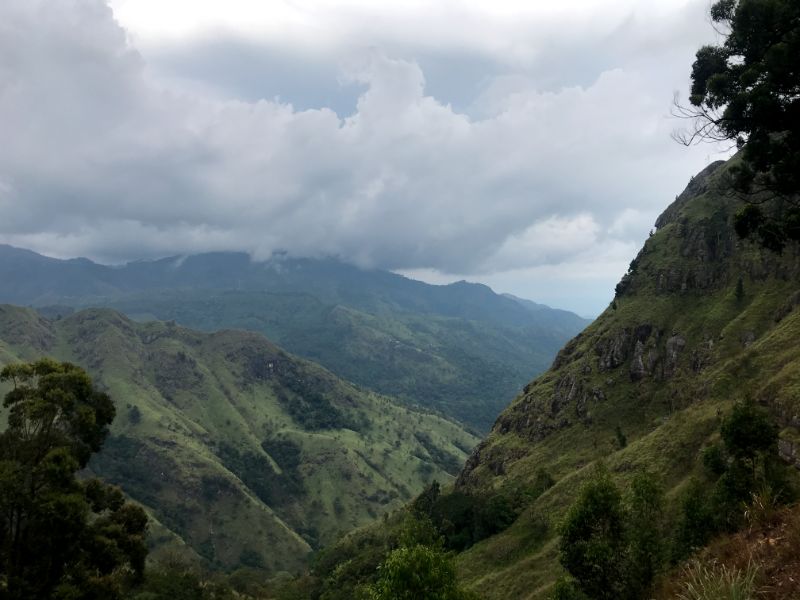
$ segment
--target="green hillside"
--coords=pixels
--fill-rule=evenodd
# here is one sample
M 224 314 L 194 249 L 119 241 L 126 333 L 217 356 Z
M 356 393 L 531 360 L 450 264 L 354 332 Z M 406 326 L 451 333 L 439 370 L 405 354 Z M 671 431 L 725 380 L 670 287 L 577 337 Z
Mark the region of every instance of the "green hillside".
M 722 420 L 736 400 L 753 400 L 768 407 L 781 426 L 780 455 L 798 465 L 800 385 L 800 251 L 795 245 L 779 255 L 737 238 L 731 222 L 739 205 L 725 191 L 727 164 L 717 162 L 692 179 L 688 187 L 658 219 L 656 232 L 648 239 L 617 288 L 617 296 L 601 316 L 560 351 L 551 369 L 526 386 L 497 420 L 488 436 L 475 450 L 455 484 L 455 493 L 439 505 L 451 515 L 465 515 L 463 523 L 447 534 L 462 548 L 456 557 L 461 582 L 485 599 L 546 599 L 563 570 L 558 561 L 558 524 L 600 461 L 624 488 L 636 472 L 648 471 L 664 483 L 671 506 L 693 476 L 703 479 L 701 450 L 718 437 Z M 377 526 L 355 536 L 379 554 L 392 537 L 391 528 Z M 344 561 L 360 543 L 350 538 L 330 551 Z M 503 499 L 500 513 L 475 513 L 473 506 L 490 505 L 493 497 Z M 323 589 L 337 568 L 319 569 Z M 368 570 L 350 577 L 370 581 Z
M 229 568 L 246 565 L 272 572 L 300 569 L 310 551 L 408 501 L 432 480 L 450 481 L 477 440 L 455 424 L 440 417 L 399 406 L 392 401 L 342 381 L 321 367 L 286 353 L 258 334 L 240 331 L 202 333 L 161 322 L 137 323 L 109 309 L 93 309 L 50 320 L 29 309 L 0 305 L 0 363 L 50 356 L 86 367 L 98 385 L 107 390 L 118 405 L 111 436 L 89 468 L 122 488 L 156 519 L 151 542 L 162 551 L 172 549 L 201 557 L 214 567 Z
M 541 467 L 556 478 L 556 484 L 527 508 L 508 530 L 471 548 L 458 558 L 463 578 L 486 598 L 543 598 L 560 572 L 554 526 L 547 535 L 531 539 L 527 532 L 545 515 L 551 525 L 556 524 L 599 458 L 622 481 L 643 468 L 656 473 L 674 496 L 691 475 L 700 475 L 699 453 L 719 429 L 721 418 L 735 400 L 752 399 L 769 406 L 782 425 L 782 454 L 794 457 L 800 384 L 800 313 L 794 310 L 800 299 L 798 248 L 793 246 L 780 256 L 737 238 L 731 222 L 738 205 L 724 190 L 727 165 L 715 162 L 698 175 L 657 221 L 657 232 L 649 238 L 618 287 L 617 297 L 603 314 L 559 353 L 551 370 L 529 384 L 498 419 L 488 437 L 478 447 L 457 481 L 458 489 L 488 489 L 508 481 L 531 482 Z M 627 447 L 620 450 L 614 434 L 618 426 L 628 441 Z
M 545 370 L 564 343 L 590 322 L 572 313 L 495 293 L 486 286 L 462 282 L 437 287 L 384 271 L 362 269 L 333 260 L 295 259 L 280 255 L 259 263 L 240 253 L 214 253 L 137 262 L 114 268 L 79 259 L 63 261 L 0 244 L 0 278 L 6 283 L 0 291 L 0 302 L 37 306 L 48 316 L 70 313 L 73 307 L 110 307 L 138 320 L 173 320 L 182 325 L 206 331 L 239 328 L 262 333 L 289 351 L 319 363 L 345 379 L 412 405 L 424 406 L 453 418 L 486 433 L 497 415 L 530 378 Z
M 343 378 L 378 392 L 398 398 L 406 404 L 423 406 L 453 417 L 479 430 L 486 431 L 510 397 L 514 396 L 532 375 L 545 369 L 565 340 L 578 329 L 577 325 L 530 326 L 514 329 L 482 321 L 437 315 L 388 310 L 373 314 L 347 306 L 326 304 L 315 297 L 305 293 L 213 292 L 203 290 L 150 292 L 116 298 L 105 303 L 139 320 L 156 319 L 173 321 L 208 332 L 223 328 L 241 328 L 262 333 L 290 351 L 321 364 Z

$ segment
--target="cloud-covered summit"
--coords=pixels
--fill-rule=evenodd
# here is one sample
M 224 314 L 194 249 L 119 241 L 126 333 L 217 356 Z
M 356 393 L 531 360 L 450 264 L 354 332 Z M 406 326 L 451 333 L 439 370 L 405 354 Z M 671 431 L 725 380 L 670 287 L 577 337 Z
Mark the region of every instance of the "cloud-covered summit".
M 708 149 L 688 151 L 668 139 L 675 123 L 667 118 L 676 80 L 685 81 L 694 45 L 681 28 L 701 14 L 695 1 L 679 6 L 666 22 L 680 42 L 673 53 L 663 30 L 651 39 L 622 21 L 612 29 L 625 39 L 608 39 L 605 59 L 570 61 L 569 39 L 573 53 L 590 51 L 571 35 L 552 45 L 553 57 L 526 58 L 526 68 L 512 72 L 513 55 L 504 67 L 490 41 L 479 39 L 463 56 L 482 52 L 493 67 L 463 108 L 430 94 L 438 85 L 444 96 L 458 91 L 440 77 L 428 83 L 423 67 L 434 53 L 430 44 L 418 50 L 364 38 L 370 45 L 358 51 L 352 39 L 336 62 L 336 78 L 352 90 L 354 106 L 346 111 L 236 93 L 210 79 L 192 81 L 191 69 L 165 77 L 163 66 L 138 51 L 108 5 L 99 0 L 6 0 L 0 7 L 0 115 L 5 143 L 0 146 L 0 241 L 58 256 L 82 255 L 112 261 L 212 250 L 242 250 L 262 258 L 279 249 L 301 256 L 334 255 L 351 262 L 435 277 L 450 273 L 495 282 L 527 279 L 540 283 L 577 275 L 581 265 L 596 279 L 601 299 L 658 213 L 691 174 L 703 166 Z M 518 284 L 499 287 L 547 301 L 554 300 Z M 308 64 L 286 47 L 284 65 Z M 450 39 L 444 46 L 449 53 L 459 46 Z M 189 48 L 202 36 L 185 40 Z

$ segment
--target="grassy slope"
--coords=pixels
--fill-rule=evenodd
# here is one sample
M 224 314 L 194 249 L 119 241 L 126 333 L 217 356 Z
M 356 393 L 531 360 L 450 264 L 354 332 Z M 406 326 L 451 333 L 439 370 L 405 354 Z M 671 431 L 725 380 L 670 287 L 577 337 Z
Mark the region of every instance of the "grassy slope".
M 800 506 L 796 505 L 790 508 L 765 510 L 745 529 L 736 533 L 722 535 L 700 552 L 697 558 L 711 573 L 719 575 L 724 568 L 729 573 L 742 573 L 755 569 L 754 586 L 754 597 L 764 600 L 786 600 L 800 597 Z M 664 575 L 655 587 L 653 598 L 659 600 L 674 599 L 678 593 L 687 593 L 687 584 L 695 589 L 699 587 L 692 576 L 698 572 L 692 560 Z M 711 578 L 701 578 L 700 582 L 715 581 Z
M 562 350 L 552 369 L 531 383 L 499 418 L 490 434 L 469 461 L 457 485 L 479 488 L 532 480 L 536 469 L 543 466 L 557 478 L 557 483 L 526 510 L 510 529 L 471 548 L 457 558 L 462 578 L 485 598 L 543 598 L 560 572 L 554 528 L 544 539 L 529 535 L 539 515 L 544 515 L 555 526 L 596 461 L 601 458 L 622 481 L 643 467 L 663 477 L 671 495 L 676 493 L 697 468 L 697 454 L 718 429 L 721 415 L 735 399 L 751 397 L 770 406 L 783 424 L 784 452 L 793 450 L 800 383 L 800 313 L 792 310 L 798 299 L 800 264 L 796 247 L 778 257 L 736 239 L 730 221 L 737 206 L 718 189 L 725 172 L 724 167 L 699 174 L 659 221 L 659 231 L 647 241 L 621 294 L 605 313 Z M 616 447 L 614 429 L 619 424 L 630 443 L 622 451 Z M 741 276 L 745 297 L 736 298 L 736 283 Z
M 572 323 L 549 328 L 541 326 L 513 329 L 486 322 L 429 314 L 387 310 L 374 314 L 341 305 L 329 305 L 308 294 L 255 292 L 168 291 L 138 294 L 110 300 L 109 305 L 137 319 L 174 320 L 187 326 L 207 331 L 232 327 L 261 332 L 292 352 L 324 365 L 343 378 L 403 401 L 439 411 L 485 432 L 510 397 L 515 395 L 530 378 L 546 368 L 559 348 L 578 328 Z
M 440 417 L 410 410 L 343 381 L 318 366 L 285 353 L 259 335 L 238 330 L 207 334 L 160 322 L 136 323 L 111 310 L 91 309 L 57 320 L 46 320 L 32 310 L 0 305 L 0 364 L 47 355 L 81 364 L 114 397 L 118 410 L 111 437 L 90 468 L 124 488 L 129 495 L 146 506 L 159 523 L 153 528 L 155 545 L 181 546 L 226 569 L 243 563 L 273 571 L 298 569 L 313 545 L 328 542 L 408 500 L 433 478 L 446 480 L 457 471 L 476 439 L 458 426 Z

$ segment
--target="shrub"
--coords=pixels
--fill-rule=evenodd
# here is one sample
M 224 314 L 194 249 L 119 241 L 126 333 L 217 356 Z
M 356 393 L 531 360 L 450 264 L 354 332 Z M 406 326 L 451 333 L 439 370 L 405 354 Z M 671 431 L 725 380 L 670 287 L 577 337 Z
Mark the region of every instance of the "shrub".
M 754 597 L 759 571 L 755 565 L 749 564 L 745 569 L 729 568 L 724 565 L 712 564 L 708 565 L 696 560 L 690 563 L 685 569 L 682 590 L 676 597 L 680 600 L 750 600 Z

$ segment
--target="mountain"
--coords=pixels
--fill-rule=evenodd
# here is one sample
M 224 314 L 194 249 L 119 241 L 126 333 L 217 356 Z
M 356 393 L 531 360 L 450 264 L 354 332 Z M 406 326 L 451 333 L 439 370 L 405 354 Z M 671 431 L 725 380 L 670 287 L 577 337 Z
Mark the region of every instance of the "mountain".
M 617 288 L 617 296 L 601 316 L 560 351 L 551 369 L 530 383 L 497 420 L 487 438 L 476 449 L 458 479 L 457 490 L 482 490 L 511 481 L 521 484 L 534 481 L 537 470 L 546 469 L 557 483 L 528 507 L 508 530 L 476 545 L 458 558 L 464 577 L 486 598 L 543 598 L 561 570 L 557 560 L 555 532 L 533 537 L 527 534 L 543 515 L 556 524 L 597 461 L 602 459 L 613 474 L 623 480 L 642 468 L 658 474 L 673 495 L 692 477 L 702 475 L 698 454 L 719 429 L 720 417 L 737 400 L 751 398 L 769 406 L 781 425 L 781 453 L 791 461 L 797 456 L 800 362 L 800 253 L 796 245 L 779 255 L 737 238 L 732 225 L 739 203 L 724 191 L 729 164 L 717 162 L 702 171 L 656 221 L 657 231 L 648 239 Z M 621 450 L 615 440 L 617 427 L 627 439 L 627 446 Z
M 441 417 L 400 406 L 393 401 L 340 380 L 325 369 L 283 351 L 259 334 L 243 331 L 203 333 L 162 322 L 137 323 L 110 309 L 87 309 L 62 318 L 47 319 L 31 309 L 0 304 L 0 364 L 49 356 L 85 367 L 100 387 L 110 392 L 118 413 L 104 448 L 90 463 L 90 470 L 121 487 L 131 498 L 145 506 L 154 520 L 152 540 L 158 552 L 177 551 L 204 558 L 211 565 L 225 569 L 246 565 L 272 572 L 299 570 L 312 550 L 406 502 L 432 480 L 451 481 L 477 440 L 456 424 Z
M 552 325 L 559 324 L 566 329 L 574 327 L 576 314 L 569 311 L 558 309 L 554 309 L 544 304 L 537 303 L 529 299 L 521 298 L 509 293 L 502 293 L 503 297 L 514 301 L 526 308 L 535 315 L 545 317 L 548 323 Z M 591 320 L 583 318 L 584 325 L 588 325 Z
M 415 507 L 436 506 L 450 519 L 443 524 L 458 551 L 456 561 L 461 582 L 485 599 L 545 599 L 564 570 L 559 563 L 558 524 L 601 462 L 618 485 L 627 490 L 634 475 L 647 470 L 665 487 L 672 526 L 676 521 L 680 498 L 691 480 L 708 481 L 702 451 L 719 439 L 720 424 L 737 400 L 753 400 L 767 407 L 781 429 L 778 449 L 784 460 L 800 469 L 800 247 L 796 244 L 777 254 L 737 237 L 732 220 L 742 204 L 727 192 L 728 171 L 737 158 L 712 164 L 692 179 L 684 192 L 658 218 L 655 231 L 631 264 L 608 308 L 559 352 L 550 369 L 529 383 L 500 415 L 486 438 L 477 446 L 455 483 L 454 491 L 434 506 L 430 489 L 415 502 Z M 348 569 L 349 564 L 368 555 L 361 544 L 378 556 L 370 565 L 380 564 L 387 541 L 399 535 L 391 520 L 333 546 L 326 570 L 317 570 L 323 589 L 341 573 L 348 573 L 351 586 L 374 578 L 373 571 Z
M 117 309 L 138 320 L 173 320 L 186 326 L 207 331 L 236 327 L 262 333 L 290 351 L 324 365 L 339 376 L 380 393 L 396 397 L 408 404 L 431 408 L 485 432 L 506 403 L 534 375 L 544 370 L 565 342 L 589 323 L 575 314 L 499 295 L 486 286 L 464 282 L 443 286 L 430 285 L 384 271 L 364 270 L 334 260 L 294 259 L 279 254 L 264 262 L 254 262 L 244 253 L 214 253 L 131 263 L 118 267 L 99 265 L 85 259 L 63 261 L 0 245 L 0 301 L 38 306 L 49 316 L 70 313 L 70 307 L 102 306 Z

